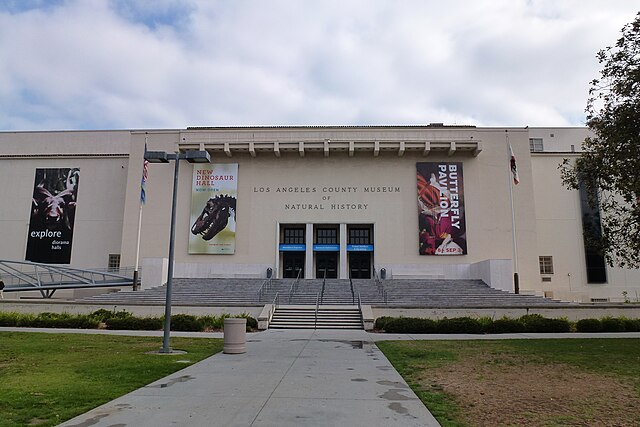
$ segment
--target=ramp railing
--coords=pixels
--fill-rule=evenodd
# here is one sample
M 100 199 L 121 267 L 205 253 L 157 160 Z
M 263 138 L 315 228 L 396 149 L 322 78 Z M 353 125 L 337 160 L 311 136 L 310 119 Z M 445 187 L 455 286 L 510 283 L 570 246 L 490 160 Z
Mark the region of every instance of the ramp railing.
M 127 267 L 115 269 L 82 269 L 24 261 L 18 261 L 0 260 L 0 276 L 5 283 L 4 292 L 33 291 L 39 291 L 43 298 L 51 298 L 57 289 L 64 289 L 111 287 L 120 287 L 133 285 L 133 267 Z

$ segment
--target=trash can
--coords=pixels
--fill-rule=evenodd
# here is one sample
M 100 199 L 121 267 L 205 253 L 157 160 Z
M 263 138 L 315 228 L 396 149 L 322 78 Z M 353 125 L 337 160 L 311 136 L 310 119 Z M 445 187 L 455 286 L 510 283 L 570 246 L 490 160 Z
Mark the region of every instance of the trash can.
M 273 272 L 272 268 L 270 267 L 268 268 L 267 268 L 266 272 L 266 276 L 268 279 L 272 278 Z
M 383 267 L 380 271 L 380 279 L 384 280 L 385 278 L 386 280 L 386 269 L 384 268 Z
M 230 354 L 241 354 L 246 352 L 246 318 L 224 318 L 224 336 L 223 353 Z

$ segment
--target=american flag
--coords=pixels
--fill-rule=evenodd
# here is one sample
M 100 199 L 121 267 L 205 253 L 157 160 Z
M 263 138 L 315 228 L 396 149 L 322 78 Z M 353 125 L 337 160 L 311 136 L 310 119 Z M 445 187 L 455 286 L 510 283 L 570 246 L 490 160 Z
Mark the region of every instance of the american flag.
M 509 144 L 510 165 L 510 167 L 513 177 L 513 181 L 516 185 L 520 182 L 518 173 L 517 168 L 516 159 L 512 149 L 511 144 Z

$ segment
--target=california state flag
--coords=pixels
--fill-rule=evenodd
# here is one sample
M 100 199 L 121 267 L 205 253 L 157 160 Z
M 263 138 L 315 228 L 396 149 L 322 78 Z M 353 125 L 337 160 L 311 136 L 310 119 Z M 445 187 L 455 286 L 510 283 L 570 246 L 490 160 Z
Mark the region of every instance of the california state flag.
M 516 159 L 512 149 L 511 144 L 509 144 L 510 165 L 510 167 L 513 177 L 513 181 L 516 185 L 520 182 L 518 173 L 517 168 Z

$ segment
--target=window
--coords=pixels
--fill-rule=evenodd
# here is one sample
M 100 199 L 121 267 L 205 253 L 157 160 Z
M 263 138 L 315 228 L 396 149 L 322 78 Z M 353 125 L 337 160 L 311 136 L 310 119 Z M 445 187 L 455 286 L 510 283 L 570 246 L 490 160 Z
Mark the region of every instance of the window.
M 544 274 L 545 275 L 549 274 L 553 274 L 553 261 L 552 256 L 540 256 L 539 258 L 540 274 Z
M 320 228 L 316 230 L 317 232 L 317 244 L 338 244 L 337 235 L 337 229 L 333 228 L 329 229 L 324 228 Z
M 108 263 L 108 271 L 118 271 L 120 267 L 120 254 L 109 254 Z
M 304 231 L 306 231 L 302 228 L 284 228 L 284 244 L 305 244 L 305 240 Z
M 351 228 L 349 231 L 349 244 L 361 244 L 366 245 L 370 244 L 370 230 L 367 228 Z
M 530 152 L 542 152 L 543 150 L 543 139 L 541 138 L 530 138 L 529 140 L 530 148 Z

